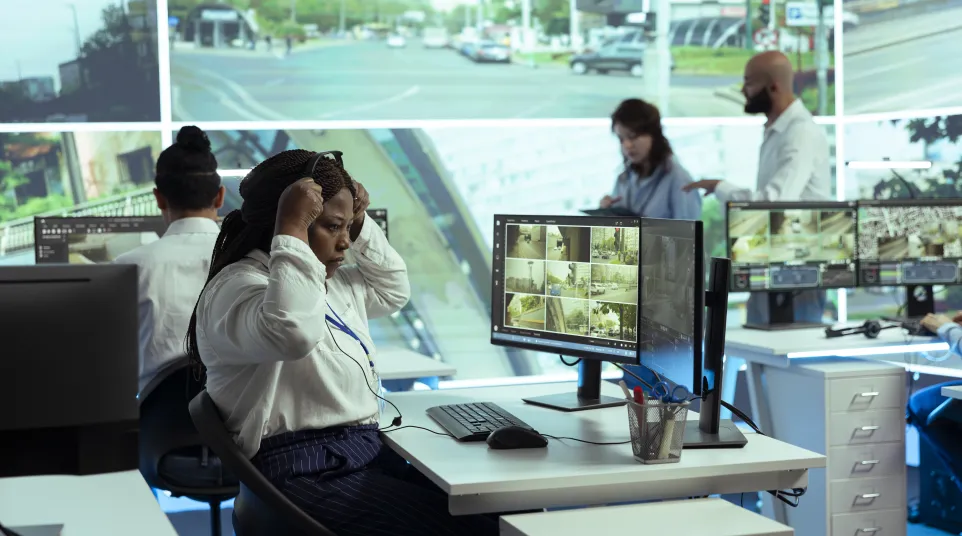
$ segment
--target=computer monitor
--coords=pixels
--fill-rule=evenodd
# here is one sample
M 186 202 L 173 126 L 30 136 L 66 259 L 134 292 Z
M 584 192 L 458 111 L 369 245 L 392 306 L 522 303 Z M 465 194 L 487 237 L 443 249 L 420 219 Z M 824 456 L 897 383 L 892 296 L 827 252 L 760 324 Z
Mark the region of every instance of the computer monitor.
M 768 292 L 770 319 L 768 324 L 745 324 L 748 328 L 769 330 L 813 327 L 812 323 L 795 322 L 793 296 L 801 290 L 855 287 L 857 282 L 856 265 L 856 226 L 857 208 L 855 202 L 826 202 L 728 202 L 727 207 L 726 245 L 732 262 L 731 292 Z
M 530 399 L 526 402 L 564 411 L 571 411 L 619 405 L 625 400 L 600 395 L 602 361 L 630 364 L 638 364 L 638 321 L 637 306 L 639 302 L 638 267 L 641 219 L 635 218 L 553 216 L 495 215 L 494 222 L 491 343 L 581 358 L 578 392 Z
M 961 283 L 960 274 L 962 270 L 962 199 L 918 199 L 914 200 L 864 200 L 858 202 L 858 263 L 859 285 L 866 287 L 889 286 L 907 286 L 906 313 L 908 317 L 922 317 L 935 312 L 932 285 L 957 285 Z
M 0 355 L 0 421 L 0 477 L 46 474 L 93 474 L 138 468 L 138 362 L 137 269 L 134 265 L 92 265 L 0 266 L 0 325 L 4 328 Z
M 162 217 L 123 217 L 35 217 L 35 259 L 37 264 L 65 263 L 74 264 L 91 264 L 112 262 L 119 256 L 141 246 L 160 239 L 166 229 L 166 225 Z
M 641 225 L 641 310 L 639 322 L 640 342 L 640 363 L 659 375 L 690 388 L 694 394 L 701 394 L 703 313 L 704 303 L 703 226 L 701 221 L 655 219 L 643 218 Z
M 388 215 L 386 209 L 373 209 L 369 208 L 366 212 L 367 216 L 370 217 L 380 226 L 386 237 L 389 237 L 388 230 Z

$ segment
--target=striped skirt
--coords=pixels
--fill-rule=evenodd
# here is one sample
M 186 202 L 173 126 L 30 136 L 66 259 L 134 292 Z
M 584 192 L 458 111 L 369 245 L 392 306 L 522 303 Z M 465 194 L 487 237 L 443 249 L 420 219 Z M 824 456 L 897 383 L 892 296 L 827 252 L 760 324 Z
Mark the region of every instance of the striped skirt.
M 300 508 L 340 536 L 373 536 L 377 535 L 414 536 L 485 536 L 498 534 L 497 519 L 486 516 L 451 516 L 448 511 L 448 497 L 415 469 L 382 443 L 376 424 L 285 433 L 265 439 L 252 462 L 274 485 Z

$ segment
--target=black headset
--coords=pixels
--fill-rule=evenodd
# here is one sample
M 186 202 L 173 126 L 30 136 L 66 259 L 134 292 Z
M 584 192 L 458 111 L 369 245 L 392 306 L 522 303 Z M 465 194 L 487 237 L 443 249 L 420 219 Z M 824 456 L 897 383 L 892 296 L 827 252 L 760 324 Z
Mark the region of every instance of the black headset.
M 892 323 L 884 325 L 880 322 L 875 320 L 866 320 L 862 325 L 858 326 L 834 328 L 836 327 L 829 327 L 825 328 L 826 338 L 834 338 L 861 333 L 866 337 L 870 339 L 876 339 L 882 330 L 891 329 L 902 327 L 901 323 Z

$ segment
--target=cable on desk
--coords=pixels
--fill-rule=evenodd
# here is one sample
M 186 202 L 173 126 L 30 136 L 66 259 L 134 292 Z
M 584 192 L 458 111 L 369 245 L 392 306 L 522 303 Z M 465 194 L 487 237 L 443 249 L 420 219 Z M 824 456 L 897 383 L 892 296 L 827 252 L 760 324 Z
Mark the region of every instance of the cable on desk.
M 436 435 L 454 438 L 451 434 L 443 432 L 439 432 L 428 428 L 415 425 L 404 425 L 397 427 L 391 427 L 384 429 L 379 430 L 379 432 L 384 433 L 388 433 L 393 432 L 407 428 L 411 428 L 426 431 L 432 433 Z
M 569 363 L 565 358 L 563 355 L 559 355 L 559 357 L 562 363 L 567 366 L 572 367 L 576 366 L 582 361 L 580 358 L 573 362 L 574 363 Z
M 564 440 L 568 440 L 593 445 L 599 445 L 603 446 L 610 445 L 619 445 L 630 444 L 631 440 L 616 442 L 595 442 L 576 438 L 560 436 L 555 436 L 541 433 L 543 434 L 540 434 L 544 437 L 561 441 Z

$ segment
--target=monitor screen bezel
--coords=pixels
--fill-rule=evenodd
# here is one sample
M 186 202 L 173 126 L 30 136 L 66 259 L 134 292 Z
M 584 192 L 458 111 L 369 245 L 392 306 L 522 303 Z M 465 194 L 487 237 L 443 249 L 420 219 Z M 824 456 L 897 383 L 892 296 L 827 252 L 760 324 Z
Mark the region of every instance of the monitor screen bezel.
M 828 285 L 820 284 L 814 287 L 809 287 L 794 289 L 774 288 L 732 291 L 733 292 L 743 292 L 774 293 L 800 291 L 853 288 L 859 286 L 858 241 L 858 201 L 826 201 L 793 201 L 789 202 L 771 201 L 729 201 L 725 203 L 724 225 L 725 229 L 725 245 L 726 257 L 732 261 L 728 284 L 730 289 L 734 288 L 734 282 L 738 263 L 733 260 L 730 227 L 731 218 L 730 214 L 732 207 L 736 205 L 739 209 L 756 207 L 761 210 L 776 208 L 809 210 L 816 209 L 854 209 L 856 218 L 855 233 L 855 248 L 852 261 L 855 266 L 855 285 Z M 773 265 L 769 261 L 768 266 Z
M 491 344 L 496 346 L 522 349 L 568 357 L 615 363 L 623 365 L 638 365 L 640 361 L 640 346 L 636 340 L 634 356 L 630 357 L 599 353 L 585 350 L 565 349 L 521 342 L 506 341 L 495 339 L 496 332 L 494 328 L 499 325 L 495 315 L 496 294 L 506 292 L 495 284 L 495 273 L 492 266 L 491 273 L 491 318 L 489 327 L 490 333 L 489 339 Z M 639 235 L 639 260 L 638 269 L 640 278 L 641 238 L 641 218 L 633 217 L 620 217 L 573 215 L 530 215 L 508 214 L 494 214 L 492 224 L 494 231 L 492 235 L 493 239 L 497 236 L 499 219 L 515 218 L 542 219 L 562 218 L 567 219 L 602 220 L 611 221 L 613 226 L 616 222 L 623 227 L 635 227 L 633 224 L 624 225 L 625 220 L 634 220 L 637 224 Z M 637 308 L 641 307 L 641 284 L 637 288 Z M 641 318 L 636 310 L 636 322 Z M 492 243 L 491 251 L 498 251 Z M 640 334 L 636 324 L 636 333 Z M 497 262 L 492 257 L 492 263 Z
M 695 272 L 693 293 L 694 299 L 692 344 L 693 350 L 693 374 L 691 385 L 687 386 L 694 395 L 702 396 L 702 383 L 704 352 L 705 298 L 706 277 L 705 270 L 705 260 L 704 223 L 700 220 L 681 220 L 646 218 L 642 218 L 642 230 L 639 235 L 642 245 L 645 237 L 644 228 L 646 222 L 657 222 L 658 225 L 679 228 L 683 225 L 691 227 L 685 231 L 693 231 Z M 639 310 L 638 314 L 639 326 L 638 355 L 640 365 L 646 367 L 660 377 L 660 373 L 651 368 L 642 357 L 640 334 L 641 306 L 641 293 L 639 292 Z M 639 257 L 639 280 L 642 277 L 641 263 L 643 256 L 640 252 Z M 670 382 L 677 384 L 679 379 L 667 377 Z

